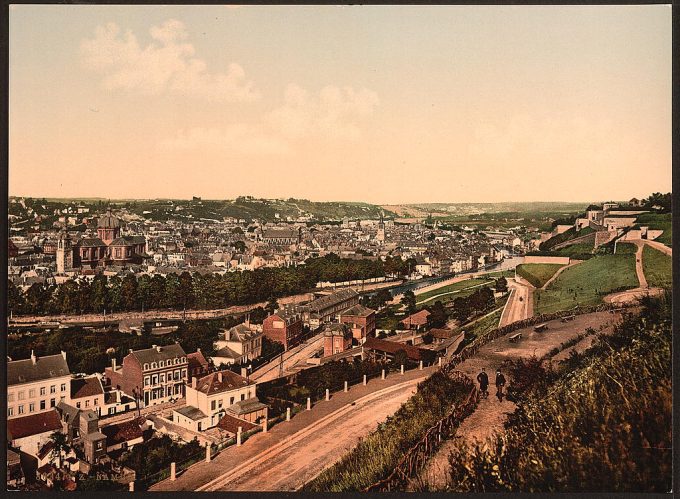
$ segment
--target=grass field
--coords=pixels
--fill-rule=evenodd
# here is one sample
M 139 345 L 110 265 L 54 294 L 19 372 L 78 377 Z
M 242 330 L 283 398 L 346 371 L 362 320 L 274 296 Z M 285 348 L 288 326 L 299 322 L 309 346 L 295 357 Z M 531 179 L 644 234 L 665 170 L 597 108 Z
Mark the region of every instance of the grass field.
M 578 256 L 592 253 L 594 245 L 591 243 L 577 243 L 567 247 L 552 251 L 552 253 L 558 256 L 569 256 L 574 258 L 579 259 Z
M 637 251 L 637 245 L 636 245 L 632 243 L 621 242 L 617 242 L 616 247 L 616 254 L 635 254 Z
M 597 256 L 565 270 L 550 284 L 546 290 L 536 290 L 534 306 L 536 314 L 549 313 L 572 308 L 578 305 L 582 306 L 595 305 L 601 302 L 604 296 L 615 291 L 636 288 L 639 284 L 635 270 L 635 256 L 630 254 Z
M 537 288 L 541 287 L 564 265 L 560 264 L 522 264 L 516 267 L 517 274 L 524 278 Z
M 672 288 L 672 258 L 655 249 L 645 245 L 642 258 L 644 273 L 650 287 L 655 287 Z
M 435 296 L 439 295 L 457 293 L 468 288 L 486 283 L 492 284 L 494 282 L 489 279 L 474 278 L 472 279 L 464 280 L 423 293 L 416 296 L 416 302 L 419 304 Z
M 672 246 L 672 214 L 666 214 L 646 213 L 639 216 L 636 221 L 640 226 L 647 226 L 651 229 L 656 230 L 664 230 L 663 234 L 655 240 L 658 241 L 670 247 Z

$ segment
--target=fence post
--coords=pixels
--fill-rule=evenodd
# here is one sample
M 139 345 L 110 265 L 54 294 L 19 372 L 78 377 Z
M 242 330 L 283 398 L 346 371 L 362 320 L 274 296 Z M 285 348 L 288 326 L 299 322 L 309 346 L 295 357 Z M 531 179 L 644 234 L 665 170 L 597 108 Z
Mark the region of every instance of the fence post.
M 311 410 L 311 399 L 309 396 L 307 399 L 307 410 Z
M 207 443 L 206 446 L 206 456 L 205 460 L 209 463 L 211 460 L 211 452 L 210 443 Z
M 175 481 L 176 479 L 176 464 L 175 462 L 171 462 L 170 471 L 170 479 L 171 481 Z
M 289 406 L 286 410 L 286 421 L 290 421 L 291 417 L 291 411 Z
M 440 356 L 438 360 L 438 364 L 440 368 L 442 365 L 442 356 Z
M 241 446 L 242 442 L 242 427 L 240 426 L 238 427 L 237 436 L 237 446 Z
M 133 481 L 129 482 L 129 492 L 134 492 L 134 479 Z
M 367 383 L 367 376 L 365 373 L 363 376 L 363 385 L 366 385 Z
M 263 433 L 267 433 L 268 429 L 268 416 L 265 416 L 265 418 L 263 422 Z
M 401 368 L 401 375 L 404 375 L 404 366 L 402 363 Z
M 424 361 L 420 360 L 419 365 L 419 370 L 423 370 L 423 362 Z
M 384 380 L 385 378 L 385 369 L 382 369 L 381 379 Z
M 348 392 L 348 381 L 345 381 L 344 384 L 344 392 Z
M 329 401 L 330 399 L 330 392 L 328 388 L 326 390 L 326 401 Z

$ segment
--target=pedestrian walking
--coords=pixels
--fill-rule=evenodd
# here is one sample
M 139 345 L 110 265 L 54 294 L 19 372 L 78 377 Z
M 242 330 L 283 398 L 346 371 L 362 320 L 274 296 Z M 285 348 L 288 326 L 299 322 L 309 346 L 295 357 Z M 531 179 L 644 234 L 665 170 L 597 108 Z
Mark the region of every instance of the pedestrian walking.
M 495 382 L 497 390 L 496 396 L 498 397 L 499 401 L 502 401 L 503 397 L 503 389 L 506 382 L 504 375 L 503 375 L 499 369 L 498 371 L 497 369 Z
M 477 379 L 479 383 L 480 387 L 480 391 L 485 398 L 488 397 L 488 389 L 489 381 L 487 373 L 485 372 L 485 368 L 482 368 L 481 372 L 478 374 Z

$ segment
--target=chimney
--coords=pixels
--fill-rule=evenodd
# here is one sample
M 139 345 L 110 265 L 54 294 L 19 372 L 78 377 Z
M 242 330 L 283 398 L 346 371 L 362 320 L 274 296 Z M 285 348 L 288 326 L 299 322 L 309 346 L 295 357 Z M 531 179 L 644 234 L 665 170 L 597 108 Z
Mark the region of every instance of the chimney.
M 248 313 L 247 315 L 246 313 L 245 324 L 248 327 L 250 327 L 250 313 Z
M 62 356 L 65 361 L 66 359 L 66 352 L 62 350 L 61 353 Z
M 116 357 L 112 358 L 112 370 L 115 371 L 116 369 L 116 360 L 115 358 Z
M 34 364 L 35 365 L 37 361 L 37 357 L 35 355 L 33 350 L 31 350 L 31 356 L 32 364 Z
M 223 381 L 223 375 L 222 371 L 218 371 L 218 380 L 221 384 Z
M 193 389 L 196 389 L 197 385 L 197 379 L 196 377 L 192 377 L 192 383 L 191 385 Z

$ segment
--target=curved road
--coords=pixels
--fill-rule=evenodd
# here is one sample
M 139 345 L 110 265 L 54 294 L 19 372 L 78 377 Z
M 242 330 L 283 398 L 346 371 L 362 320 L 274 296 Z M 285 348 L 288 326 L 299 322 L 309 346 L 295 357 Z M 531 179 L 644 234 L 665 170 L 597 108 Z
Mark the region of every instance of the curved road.
M 513 279 L 507 279 L 508 286 L 512 291 L 501 316 L 499 328 L 507 325 L 533 316 L 533 286 L 518 276 Z

